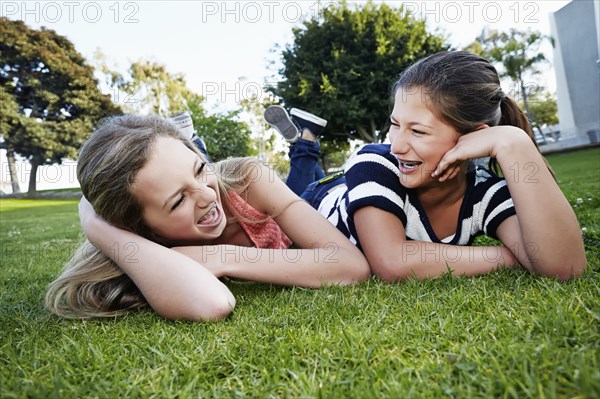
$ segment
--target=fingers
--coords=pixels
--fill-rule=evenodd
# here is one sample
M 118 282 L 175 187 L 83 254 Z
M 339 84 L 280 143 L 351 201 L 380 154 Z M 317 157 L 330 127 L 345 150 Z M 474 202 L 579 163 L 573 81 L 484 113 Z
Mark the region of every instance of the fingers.
M 444 181 L 449 179 L 455 177 L 460 169 L 460 165 L 459 160 L 452 149 L 444 155 L 438 164 L 431 176 L 435 178 L 437 177 L 440 181 Z

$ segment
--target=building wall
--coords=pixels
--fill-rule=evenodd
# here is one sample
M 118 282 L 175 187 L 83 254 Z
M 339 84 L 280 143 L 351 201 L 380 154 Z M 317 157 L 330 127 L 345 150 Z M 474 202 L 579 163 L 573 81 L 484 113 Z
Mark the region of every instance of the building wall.
M 598 23 L 599 7 L 598 1 L 582 0 L 575 0 L 551 15 L 551 25 L 552 35 L 555 39 L 554 61 L 557 78 L 557 92 L 561 137 L 566 139 L 571 138 L 580 141 L 589 142 L 587 131 L 600 128 L 600 27 Z

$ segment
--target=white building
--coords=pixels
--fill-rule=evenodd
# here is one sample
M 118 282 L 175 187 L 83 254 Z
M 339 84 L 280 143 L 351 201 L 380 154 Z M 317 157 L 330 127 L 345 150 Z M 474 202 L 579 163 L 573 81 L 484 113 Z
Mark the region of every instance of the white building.
M 600 142 L 600 2 L 596 0 L 575 0 L 550 15 L 550 26 L 552 35 L 555 40 L 554 55 L 554 63 L 557 85 L 557 99 L 560 133 L 560 141 L 543 146 L 545 151 L 584 145 Z

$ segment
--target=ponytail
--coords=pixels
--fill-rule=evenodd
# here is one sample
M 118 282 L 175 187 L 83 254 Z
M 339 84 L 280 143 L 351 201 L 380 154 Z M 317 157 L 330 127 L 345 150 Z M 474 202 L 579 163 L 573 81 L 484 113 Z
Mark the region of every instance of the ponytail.
M 502 126 L 505 125 L 514 126 L 519 128 L 526 132 L 539 152 L 539 148 L 535 139 L 531 125 L 526 115 L 519 106 L 512 98 L 507 96 L 502 93 L 502 97 L 500 103 L 501 117 L 498 125 Z M 495 158 L 491 158 L 488 166 L 494 173 L 499 174 L 501 170 Z M 556 177 L 551 167 L 548 163 L 545 158 L 543 158 L 546 165 L 553 177 Z
M 45 300 L 46 309 L 57 316 L 69 318 L 112 317 L 125 314 L 129 311 L 147 307 L 148 304 L 135 284 L 115 263 L 86 240 L 74 254 L 65 267 L 61 275 L 49 285 Z

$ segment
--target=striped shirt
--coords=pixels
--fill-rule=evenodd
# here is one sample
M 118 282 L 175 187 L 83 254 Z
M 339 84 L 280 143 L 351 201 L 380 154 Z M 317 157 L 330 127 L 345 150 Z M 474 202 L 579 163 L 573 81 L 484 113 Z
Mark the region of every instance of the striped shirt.
M 396 158 L 390 154 L 390 145 L 378 144 L 369 144 L 361 148 L 347 161 L 344 170 L 347 185 L 331 191 L 320 203 L 318 211 L 360 248 L 360 244 L 353 219 L 354 212 L 363 207 L 372 206 L 391 213 L 401 220 L 404 227 L 407 239 L 420 241 L 458 245 L 470 245 L 476 236 L 484 234 L 497 239 L 496 230 L 500 224 L 510 216 L 516 214 L 506 181 L 481 166 L 476 165 L 467 172 L 467 189 L 460 209 L 457 227 L 454 234 L 440 239 L 436 236 L 424 210 L 419 201 L 415 192 L 402 186 L 400 180 L 400 174 Z

